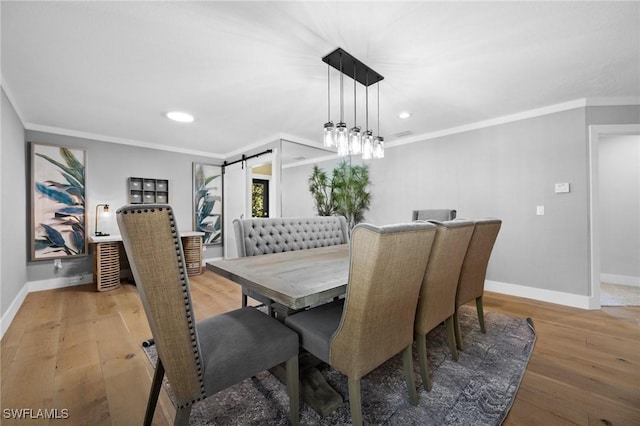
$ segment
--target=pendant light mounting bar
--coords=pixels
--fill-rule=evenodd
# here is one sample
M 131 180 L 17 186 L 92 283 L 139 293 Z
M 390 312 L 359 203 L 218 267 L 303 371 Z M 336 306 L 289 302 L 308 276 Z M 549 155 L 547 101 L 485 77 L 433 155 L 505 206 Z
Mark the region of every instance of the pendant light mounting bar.
M 345 51 L 341 48 L 338 48 L 321 59 L 321 60 L 349 77 L 355 76 L 357 81 L 366 87 L 376 83 L 384 79 L 384 77 Z

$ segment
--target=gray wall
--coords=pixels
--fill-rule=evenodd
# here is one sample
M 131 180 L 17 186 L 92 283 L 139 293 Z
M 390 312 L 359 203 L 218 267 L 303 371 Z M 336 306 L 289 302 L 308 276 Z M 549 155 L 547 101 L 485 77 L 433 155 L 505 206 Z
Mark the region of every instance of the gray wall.
M 100 203 L 108 203 L 111 207 L 111 215 L 106 220 L 100 219 L 100 230 L 115 234 L 119 234 L 114 214 L 116 209 L 128 203 L 127 183 L 130 176 L 169 179 L 169 203 L 174 207 L 180 230 L 192 230 L 192 162 L 203 162 L 213 164 L 221 164 L 220 160 L 209 158 L 84 139 L 39 132 L 26 131 L 26 141 L 87 148 L 87 174 L 86 191 L 88 220 L 87 224 L 92 235 L 94 231 L 95 204 Z M 92 256 L 62 261 L 64 267 L 55 275 L 52 261 L 29 262 L 27 268 L 27 281 L 45 280 L 59 276 L 73 276 L 92 273 Z M 219 245 L 203 253 L 205 258 L 222 256 Z
M 1 132 L 0 155 L 1 172 L 0 183 L 1 187 L 0 196 L 1 219 L 0 238 L 1 249 L 0 254 L 0 315 L 4 315 L 16 297 L 27 281 L 26 263 L 27 249 L 27 240 L 25 236 L 28 220 L 25 194 L 27 190 L 25 163 L 26 159 L 26 153 L 24 141 L 24 129 L 13 107 L 2 89 L 1 98 Z
M 365 220 L 377 224 L 410 221 L 412 209 L 441 208 L 457 208 L 459 217 L 475 218 L 491 216 L 503 219 L 503 226 L 490 261 L 487 279 L 495 281 L 586 296 L 590 293 L 589 271 L 588 152 L 587 128 L 589 124 L 627 124 L 640 122 L 640 109 L 636 107 L 591 107 L 575 109 L 387 149 L 384 160 L 369 160 L 373 200 Z M 305 186 L 312 166 L 305 166 L 299 171 L 286 169 L 283 179 L 283 212 L 296 214 L 313 211 L 313 202 Z M 571 192 L 567 194 L 554 194 L 554 183 L 571 183 Z M 536 216 L 537 205 L 545 206 L 545 216 Z M 306 207 L 289 205 L 294 200 L 307 202 Z
M 283 168 L 282 173 L 282 217 L 303 217 L 316 216 L 317 212 L 314 206 L 314 201 L 308 189 L 308 180 L 312 172 L 314 163 L 301 166 Z M 316 163 L 320 168 L 325 170 L 330 177 L 333 169 L 342 160 L 337 159 Z
M 617 136 L 601 137 L 599 145 L 599 175 L 601 234 L 601 270 L 603 274 L 609 274 L 640 278 L 640 135 Z
M 455 208 L 459 217 L 474 218 L 491 216 L 503 219 L 503 225 L 492 255 L 487 278 L 495 281 L 582 295 L 588 295 L 588 262 L 587 173 L 586 130 L 584 126 L 584 108 L 543 116 L 389 149 L 384 162 L 371 162 L 374 196 L 370 218 L 373 222 L 386 223 L 410 219 L 411 209 Z M 572 192 L 568 194 L 554 194 L 554 183 L 571 182 Z M 536 216 L 537 205 L 545 205 L 545 216 Z

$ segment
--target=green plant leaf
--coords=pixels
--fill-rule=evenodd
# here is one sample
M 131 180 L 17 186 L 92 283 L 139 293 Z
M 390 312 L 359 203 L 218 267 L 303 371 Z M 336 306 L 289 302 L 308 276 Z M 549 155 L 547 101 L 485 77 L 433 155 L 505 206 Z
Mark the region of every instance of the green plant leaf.
M 84 185 L 79 182 L 73 177 L 67 173 L 63 172 L 61 172 L 63 176 L 68 183 L 70 188 L 74 188 L 74 191 L 77 191 L 78 195 L 80 195 L 84 198 Z
M 210 176 L 205 179 L 204 182 L 203 186 L 205 187 L 209 185 L 212 181 L 220 176 L 221 175 L 213 175 L 215 176 Z
M 85 244 L 85 240 L 84 231 L 78 230 L 74 228 L 72 234 L 72 239 L 76 248 L 76 253 L 80 253 L 84 252 Z
M 53 164 L 59 168 L 64 172 L 71 176 L 77 181 L 78 185 L 84 188 L 84 168 L 80 165 L 80 169 L 75 169 L 67 165 L 61 163 L 44 154 L 40 153 L 36 153 L 36 156 L 40 157 Z M 67 155 L 72 157 L 75 159 L 68 149 L 64 148 L 61 148 L 61 154 L 66 161 L 70 161 L 64 156 Z M 71 162 L 75 163 L 80 164 L 76 159 L 75 162 Z
M 53 247 L 65 247 L 66 245 L 65 241 L 61 234 L 57 230 L 50 226 L 45 224 L 41 224 L 46 233 L 47 237 L 51 242 Z
M 82 183 L 82 186 L 84 186 L 84 167 L 80 161 L 74 156 L 68 148 L 60 147 L 60 154 L 65 160 L 68 166 L 71 171 L 70 175 L 72 175 L 77 181 Z
M 41 193 L 47 197 L 57 202 L 68 205 L 76 205 L 76 200 L 70 195 L 65 191 L 58 190 L 56 187 L 50 187 L 46 186 L 42 183 L 36 181 L 36 189 Z

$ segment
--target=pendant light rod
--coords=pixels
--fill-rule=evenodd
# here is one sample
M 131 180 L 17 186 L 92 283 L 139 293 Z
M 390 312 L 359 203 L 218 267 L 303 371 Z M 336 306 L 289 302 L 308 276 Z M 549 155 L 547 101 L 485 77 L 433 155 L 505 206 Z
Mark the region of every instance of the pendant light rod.
M 356 79 L 357 76 L 356 69 L 354 66 L 354 78 L 353 76 L 354 82 L 354 127 L 358 126 L 357 125 L 357 98 Z
M 331 100 L 330 80 L 330 67 L 328 64 L 327 68 L 327 72 L 328 92 L 328 105 L 327 103 L 328 111 L 328 117 L 327 122 L 330 122 L 331 120 L 330 112 Z
M 380 97 L 380 93 L 379 88 L 380 90 L 379 82 L 377 85 L 377 135 L 380 135 L 380 105 L 379 101 Z
M 342 123 L 344 122 L 343 109 L 344 98 L 343 87 L 343 79 L 344 73 L 343 68 L 342 53 L 340 53 L 340 97 L 341 95 L 340 102 L 340 122 Z
M 366 107 L 366 115 L 365 113 L 366 121 L 365 130 L 368 131 L 369 129 L 368 119 L 369 115 L 368 108 L 368 87 L 369 85 L 367 84 L 365 85 L 366 89 L 366 95 L 365 99 L 366 99 L 365 103 Z M 368 73 L 365 78 L 367 82 L 368 83 Z

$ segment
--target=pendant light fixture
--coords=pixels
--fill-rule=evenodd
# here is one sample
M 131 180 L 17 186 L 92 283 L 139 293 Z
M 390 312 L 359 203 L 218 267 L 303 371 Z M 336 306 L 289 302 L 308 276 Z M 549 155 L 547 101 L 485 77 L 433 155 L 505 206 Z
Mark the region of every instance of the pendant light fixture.
M 362 148 L 362 158 L 366 160 L 371 159 L 373 154 L 373 139 L 372 132 L 369 128 L 369 112 L 368 81 L 368 77 L 367 75 L 366 96 L 366 129 L 365 133 L 363 137 Z
M 333 122 L 331 121 L 331 117 L 330 113 L 331 109 L 331 101 L 330 78 L 330 67 L 328 63 L 327 65 L 328 75 L 327 79 L 328 85 L 328 119 L 324 126 L 324 133 L 323 142 L 324 146 L 329 147 L 335 146 L 335 128 Z
M 377 101 L 377 136 L 375 136 L 373 143 L 373 157 L 378 159 L 384 157 L 384 138 L 380 134 L 380 110 L 379 101 L 380 95 L 379 82 L 377 85 L 378 92 Z
M 362 159 L 380 158 L 384 157 L 384 138 L 380 136 L 379 119 L 379 82 L 385 78 L 342 49 L 338 48 L 321 59 L 328 64 L 328 119 L 324 126 L 324 133 L 323 144 L 328 147 L 336 147 L 339 155 L 353 155 L 362 154 Z M 340 71 L 340 120 L 335 127 L 331 119 L 330 74 L 330 66 Z M 354 120 L 353 127 L 347 131 L 347 125 L 344 120 L 344 74 L 353 79 L 354 85 Z M 378 83 L 378 126 L 377 130 L 378 134 L 374 140 L 373 133 L 369 128 L 368 89 L 370 85 Z M 357 83 L 364 85 L 366 89 L 365 101 L 366 105 L 365 119 L 366 129 L 363 133 L 357 123 Z

